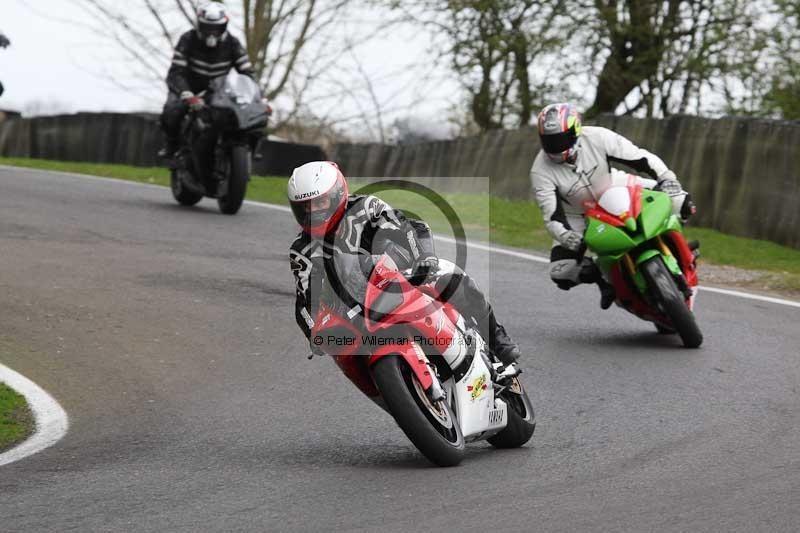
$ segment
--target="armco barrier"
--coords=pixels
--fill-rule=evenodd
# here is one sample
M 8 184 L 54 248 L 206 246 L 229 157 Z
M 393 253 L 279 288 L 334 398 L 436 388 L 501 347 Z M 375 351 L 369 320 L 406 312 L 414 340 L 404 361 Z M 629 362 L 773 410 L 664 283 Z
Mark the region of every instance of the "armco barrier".
M 157 115 L 142 114 L 94 113 L 78 113 L 78 114 L 26 119 L 11 119 L 0 122 L 0 155 L 8 157 L 24 157 L 70 161 L 125 164 L 139 166 L 157 166 L 161 164 L 156 154 L 163 141 Z M 319 146 L 266 141 L 259 148 L 263 159 L 254 161 L 253 174 L 288 176 L 295 167 L 309 161 L 326 159 L 326 155 Z
M 800 249 L 800 123 L 742 118 L 708 119 L 676 115 L 665 120 L 602 116 L 595 123 L 614 129 L 662 157 L 692 193 L 699 208 L 696 223 L 736 235 L 766 239 Z M 373 144 L 342 144 L 335 146 L 331 159 L 337 161 L 348 176 L 375 177 L 407 177 L 444 191 L 481 191 L 484 185 L 480 180 L 433 180 L 434 177 L 489 177 L 492 194 L 514 199 L 530 197 L 529 169 L 539 147 L 535 129 L 527 128 L 519 130 L 498 130 L 479 136 L 452 140 L 393 146 Z M 156 115 L 99 113 L 80 114 L 26 119 L 13 118 L 0 122 L 0 155 L 149 166 L 159 165 L 155 153 L 162 141 Z M 288 176 L 294 167 L 306 162 L 327 158 L 318 146 L 270 142 L 263 142 L 262 149 L 263 160 L 254 162 L 254 174 Z
M 708 119 L 678 115 L 667 119 L 641 119 L 626 117 L 602 116 L 595 124 L 614 129 L 640 146 L 658 154 L 677 174 L 698 205 L 697 224 L 737 235 L 770 240 L 800 249 L 800 123 L 742 118 Z M 393 146 L 370 144 L 343 144 L 336 146 L 332 156 L 349 176 L 440 177 L 480 176 L 489 177 L 492 194 L 514 199 L 531 197 L 529 170 L 539 146 L 536 130 L 530 128 L 510 131 L 493 131 L 481 136 L 452 140 Z M 443 191 L 470 191 L 470 181 L 436 180 Z

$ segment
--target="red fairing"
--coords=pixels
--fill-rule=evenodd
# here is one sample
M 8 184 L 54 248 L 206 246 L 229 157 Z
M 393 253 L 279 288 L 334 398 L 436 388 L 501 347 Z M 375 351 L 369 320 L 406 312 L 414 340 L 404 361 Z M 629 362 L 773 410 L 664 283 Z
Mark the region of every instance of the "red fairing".
M 325 341 L 329 336 L 341 339 L 346 337 L 342 334 L 346 332 L 348 337 L 353 339 L 353 344 L 337 346 L 335 350 L 327 349 L 333 359 L 345 375 L 352 383 L 369 397 L 376 397 L 380 395 L 375 385 L 369 370 L 368 360 L 364 355 L 361 333 L 353 326 L 351 321 L 337 315 L 322 303 L 316 317 L 316 324 L 312 331 L 312 339 L 319 336 Z
M 382 258 L 375 267 L 370 278 L 365 297 L 365 306 L 367 311 L 366 324 L 368 331 L 374 332 L 392 325 L 409 323 L 413 319 L 420 319 L 420 324 L 424 317 L 432 315 L 440 310 L 440 306 L 433 297 L 423 292 L 417 287 L 410 284 L 391 261 Z M 376 300 L 382 293 L 384 287 L 391 283 L 399 285 L 402 296 L 402 303 L 389 316 L 385 317 L 379 322 L 374 321 L 368 310 L 374 308 Z
M 677 259 L 688 284 L 691 287 L 696 287 L 698 284 L 698 280 L 695 257 L 688 245 L 682 233 L 677 231 L 668 231 L 662 235 L 673 245 L 672 247 L 678 254 Z
M 590 207 L 586 210 L 585 215 L 599 220 L 612 226 L 619 227 L 623 227 L 624 225 L 623 221 L 620 218 L 610 214 L 601 208 L 597 206 L 593 207 Z
M 425 359 L 418 350 L 415 344 L 409 343 L 402 345 L 392 345 L 382 346 L 376 349 L 369 358 L 369 365 L 370 367 L 387 355 L 399 355 L 403 358 L 414 373 L 423 389 L 426 390 L 432 385 L 433 381 L 430 371 Z
M 372 365 L 387 355 L 398 355 L 404 359 L 424 389 L 428 389 L 433 382 L 425 355 L 416 343 L 412 342 L 415 335 L 435 340 L 430 344 L 441 352 L 451 345 L 456 334 L 456 324 L 461 316 L 450 304 L 437 302 L 433 296 L 410 284 L 388 258 L 384 257 L 377 263 L 368 283 L 365 300 L 367 310 L 364 322 L 367 331 L 363 332 L 349 319 L 338 315 L 321 303 L 312 332 L 312 342 L 315 337 L 320 336 L 323 343 L 317 344 L 327 353 L 331 354 L 338 366 L 351 382 L 369 397 L 378 400 L 380 395 L 373 381 L 370 369 Z M 390 314 L 379 321 L 371 320 L 369 309 L 389 283 L 399 284 L 402 292 L 402 301 Z M 363 337 L 388 330 L 388 339 L 397 338 L 397 342 L 374 346 L 362 343 Z M 340 339 L 352 339 L 352 342 L 344 342 Z
M 631 209 L 629 216 L 635 219 L 640 215 L 642 208 L 642 194 L 643 186 L 636 184 L 636 176 L 629 174 L 627 188 L 628 188 L 631 200 Z

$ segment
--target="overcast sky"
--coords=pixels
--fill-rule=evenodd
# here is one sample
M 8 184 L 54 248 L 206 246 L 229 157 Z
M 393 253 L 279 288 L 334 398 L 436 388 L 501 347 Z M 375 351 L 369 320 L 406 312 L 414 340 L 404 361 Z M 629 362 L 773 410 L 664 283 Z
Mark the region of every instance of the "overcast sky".
M 94 48 L 107 45 L 84 29 L 60 20 L 80 18 L 80 14 L 70 5 L 69 0 L 39 0 L 32 2 L 21 0 L 0 0 L 3 5 L 0 29 L 11 41 L 11 47 L 0 51 L 0 77 L 5 87 L 5 93 L 0 99 L 0 107 L 20 110 L 38 107 L 56 110 L 115 110 L 126 111 L 142 109 L 155 109 L 155 104 L 137 96 L 121 92 L 110 83 L 90 70 L 92 66 L 86 59 Z
M 73 21 L 82 19 L 86 14 L 70 0 L 0 0 L 3 8 L 0 29 L 12 42 L 11 47 L 0 51 L 0 77 L 7 91 L 0 99 L 0 108 L 13 109 L 39 114 L 69 111 L 160 111 L 166 89 L 163 85 L 152 92 L 149 97 L 118 89 L 102 72 L 111 70 L 122 84 L 135 84 L 131 71 L 121 60 L 123 54 L 106 40 Z M 386 73 L 401 71 L 410 58 L 425 58 L 430 42 L 415 28 L 398 28 L 358 51 L 358 58 L 364 69 L 379 80 L 375 87 L 381 97 L 396 96 L 390 107 L 401 107 L 418 98 L 419 83 L 414 83 L 415 74 L 409 72 L 388 78 Z M 425 119 L 444 116 L 447 108 L 457 101 L 458 85 L 448 79 L 447 69 L 442 69 L 426 94 L 426 98 L 410 111 L 406 109 L 388 119 L 409 116 Z M 396 95 L 398 87 L 409 85 L 408 93 Z M 355 103 L 343 101 L 342 106 L 351 106 L 356 113 Z M 365 20 L 376 14 L 365 13 Z

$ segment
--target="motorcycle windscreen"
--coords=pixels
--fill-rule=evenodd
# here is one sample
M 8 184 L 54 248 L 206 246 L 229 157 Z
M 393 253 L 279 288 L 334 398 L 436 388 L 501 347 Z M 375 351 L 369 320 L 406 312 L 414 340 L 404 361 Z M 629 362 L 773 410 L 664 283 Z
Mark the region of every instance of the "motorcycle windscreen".
M 261 99 L 261 89 L 251 77 L 242 75 L 232 69 L 225 79 L 225 91 L 235 103 L 242 105 L 254 103 L 259 103 Z
M 402 286 L 396 282 L 390 282 L 383 287 L 381 292 L 367 311 L 372 322 L 378 322 L 383 320 L 387 317 L 392 315 L 395 310 L 402 305 L 404 301 L 403 290 Z

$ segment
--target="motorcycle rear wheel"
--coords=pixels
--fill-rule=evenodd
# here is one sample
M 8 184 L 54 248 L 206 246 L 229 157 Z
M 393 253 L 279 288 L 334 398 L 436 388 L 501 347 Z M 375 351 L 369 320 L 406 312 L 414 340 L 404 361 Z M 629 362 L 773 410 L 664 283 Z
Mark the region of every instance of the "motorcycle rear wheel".
M 178 175 L 179 170 L 175 169 L 171 170 L 170 183 L 170 187 L 174 198 L 180 205 L 187 206 L 192 206 L 198 203 L 203 197 L 202 195 L 192 192 L 186 188 Z
M 424 392 L 415 375 L 401 357 L 391 355 L 381 358 L 373 367 L 373 374 L 375 382 L 390 412 L 400 427 L 410 440 L 425 457 L 438 466 L 455 466 L 461 462 L 464 455 L 465 443 L 459 423 L 447 402 L 443 400 L 433 403 Z
M 514 448 L 521 447 L 531 439 L 536 427 L 535 414 L 527 394 L 517 377 L 510 379 L 509 387 L 500 394 L 500 399 L 507 403 L 508 409 L 507 413 L 508 421 L 506 427 L 501 431 L 486 440 L 492 445 L 498 448 Z
M 697 348 L 703 343 L 703 336 L 697 324 L 693 313 L 688 307 L 682 294 L 665 264 L 659 255 L 648 260 L 641 265 L 642 272 L 651 291 L 651 295 L 658 301 L 664 313 L 669 317 L 675 330 L 681 338 L 685 347 L 690 348 Z
M 237 214 L 243 203 L 245 197 L 250 174 L 250 154 L 249 149 L 245 146 L 233 146 L 231 150 L 230 159 L 230 170 L 228 178 L 228 185 L 227 194 L 223 197 L 218 198 L 218 205 L 220 210 L 223 214 L 232 215 Z

